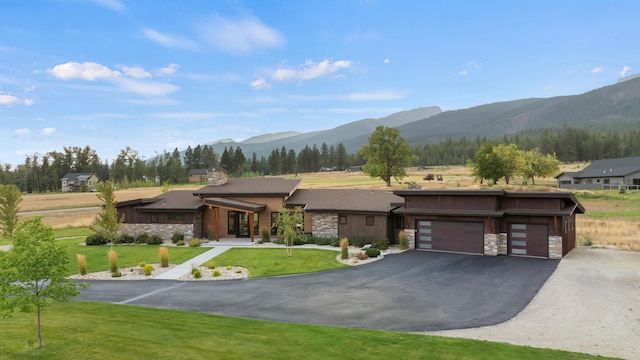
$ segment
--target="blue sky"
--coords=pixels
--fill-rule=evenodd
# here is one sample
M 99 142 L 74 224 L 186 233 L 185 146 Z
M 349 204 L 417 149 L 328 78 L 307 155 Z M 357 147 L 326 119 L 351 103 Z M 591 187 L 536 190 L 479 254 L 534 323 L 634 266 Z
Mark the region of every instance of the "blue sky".
M 433 105 L 449 110 L 514 99 L 577 94 L 614 83 L 621 77 L 635 74 L 640 67 L 639 1 L 385 1 L 381 0 L 269 1 L 37 0 L 3 2 L 0 11 L 0 163 L 21 164 L 27 155 L 62 150 L 63 146 L 91 146 L 101 158 L 111 160 L 128 145 L 147 158 L 161 152 L 226 138 L 241 140 L 261 134 L 288 131 L 304 132 L 327 129 L 355 120 L 382 117 L 398 111 Z

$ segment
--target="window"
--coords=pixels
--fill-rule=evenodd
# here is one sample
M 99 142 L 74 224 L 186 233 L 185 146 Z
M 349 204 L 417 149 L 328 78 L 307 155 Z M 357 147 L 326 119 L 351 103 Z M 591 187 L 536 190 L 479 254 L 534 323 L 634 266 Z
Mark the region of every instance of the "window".
M 370 215 L 365 217 L 365 225 L 368 226 L 374 226 L 374 216 Z
M 254 213 L 254 227 L 253 231 L 254 235 L 259 235 L 259 215 L 258 213 Z
M 271 235 L 277 235 L 277 231 L 278 231 L 277 225 L 279 213 L 277 212 L 272 212 L 271 215 Z
M 170 223 L 183 223 L 184 221 L 184 214 L 168 214 L 167 217 L 167 221 Z
M 347 223 L 347 216 L 345 215 L 340 215 L 339 218 L 339 224 L 342 225 L 346 225 Z
M 158 223 L 158 214 L 150 214 L 150 223 Z
M 395 218 L 395 228 L 398 229 L 404 229 L 405 227 L 405 221 L 404 217 L 400 216 L 399 216 Z
M 236 223 L 235 219 L 237 218 L 236 213 L 237 212 L 229 212 L 228 215 L 228 229 L 227 231 L 228 235 L 235 235 L 236 233 Z

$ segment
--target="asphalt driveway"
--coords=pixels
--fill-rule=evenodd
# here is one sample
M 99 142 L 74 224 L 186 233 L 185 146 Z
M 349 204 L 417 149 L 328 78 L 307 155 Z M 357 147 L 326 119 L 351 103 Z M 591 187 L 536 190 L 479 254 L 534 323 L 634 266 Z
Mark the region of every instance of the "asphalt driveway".
M 183 310 L 256 319 L 346 327 L 406 331 L 425 331 L 457 329 L 493 325 L 510 319 L 526 306 L 557 267 L 559 260 L 554 260 L 500 256 L 496 257 L 416 251 L 386 256 L 383 260 L 348 268 L 309 274 L 240 280 L 197 282 L 184 282 L 167 280 L 115 281 L 89 281 L 91 286 L 83 290 L 77 299 Z

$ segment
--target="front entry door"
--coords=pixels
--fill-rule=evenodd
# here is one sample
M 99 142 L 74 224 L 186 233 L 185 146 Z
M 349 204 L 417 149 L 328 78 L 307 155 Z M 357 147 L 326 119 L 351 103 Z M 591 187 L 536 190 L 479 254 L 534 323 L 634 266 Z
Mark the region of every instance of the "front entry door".
M 251 233 L 250 234 L 251 229 L 250 228 L 249 217 L 247 213 L 243 212 L 230 211 L 228 214 L 228 231 L 229 235 L 234 235 L 237 237 L 250 237 Z M 254 212 L 254 235 L 257 235 L 258 223 L 258 214 Z

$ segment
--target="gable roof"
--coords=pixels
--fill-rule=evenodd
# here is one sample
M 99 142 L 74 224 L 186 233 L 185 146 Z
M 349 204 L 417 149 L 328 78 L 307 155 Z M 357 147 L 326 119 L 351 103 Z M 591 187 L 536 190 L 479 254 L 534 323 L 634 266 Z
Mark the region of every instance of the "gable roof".
M 60 179 L 63 180 L 86 180 L 90 178 L 95 173 L 67 173 Z
M 145 198 L 126 201 L 117 203 L 116 208 L 140 204 L 140 206 L 136 206 L 135 209 L 142 212 L 173 211 L 195 211 L 204 206 L 200 198 L 192 196 L 192 190 L 173 190 L 157 196 L 153 198 Z
M 625 158 L 621 158 L 597 160 L 593 162 L 580 172 L 564 172 L 555 177 L 557 177 L 563 174 L 577 178 L 588 178 L 611 177 L 620 177 L 628 175 L 632 173 L 640 171 L 640 157 L 627 157 Z
M 190 169 L 188 173 L 189 176 L 194 175 L 207 175 L 207 169 Z
M 193 195 L 204 197 L 209 197 L 214 196 L 218 197 L 231 196 L 288 196 L 292 194 L 300 184 L 301 180 L 277 178 L 229 178 L 227 184 L 216 186 L 206 186 L 198 190 L 193 191 Z
M 286 206 L 300 206 L 304 207 L 305 211 L 314 212 L 345 212 L 388 213 L 395 208 L 394 203 L 401 203 L 405 200 L 389 191 L 379 190 L 355 189 L 298 189 L 290 198 L 285 201 Z

